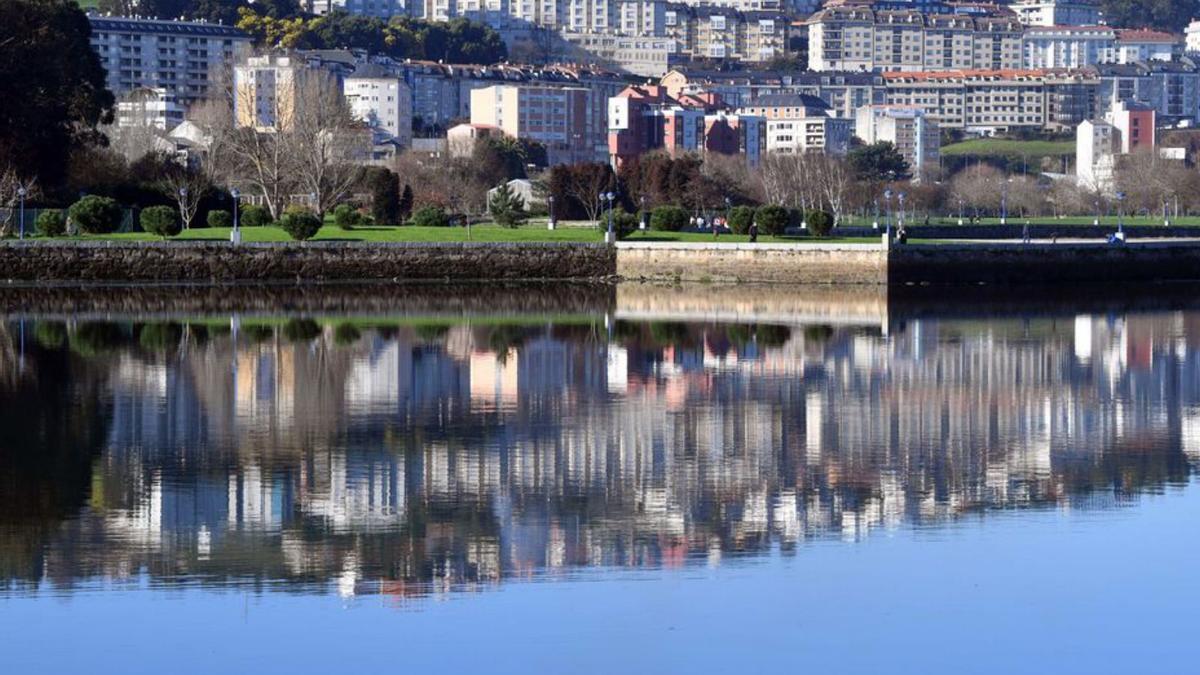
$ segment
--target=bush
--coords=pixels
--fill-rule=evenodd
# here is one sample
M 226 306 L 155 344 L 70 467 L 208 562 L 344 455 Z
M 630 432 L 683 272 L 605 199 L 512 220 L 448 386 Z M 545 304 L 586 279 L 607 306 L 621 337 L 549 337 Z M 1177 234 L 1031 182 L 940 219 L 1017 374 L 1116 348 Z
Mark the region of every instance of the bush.
M 339 204 L 333 211 L 334 222 L 337 227 L 343 230 L 351 230 L 355 227 L 363 224 L 363 220 L 362 215 L 352 206 L 348 204 Z
M 763 233 L 776 236 L 784 234 L 788 224 L 789 216 L 788 211 L 781 206 L 767 205 L 758 208 L 755 212 L 754 218 Z
M 686 210 L 681 207 L 665 205 L 656 207 L 651 211 L 650 224 L 651 229 L 658 231 L 670 231 L 677 232 L 683 229 L 688 223 L 688 216 Z
M 729 213 L 729 226 L 732 232 L 736 234 L 747 234 L 754 219 L 755 211 L 752 207 L 746 206 L 736 206 L 731 209 Z
M 54 237 L 63 236 L 66 231 L 66 220 L 62 211 L 58 209 L 48 209 L 40 212 L 35 221 L 35 228 L 40 235 L 47 237 Z
M 232 215 L 229 211 L 221 210 L 213 210 L 207 213 L 206 219 L 207 225 L 211 228 L 232 228 L 233 222 Z
M 613 210 L 613 227 L 618 239 L 623 239 L 638 229 L 639 220 L 637 215 L 626 211 L 623 209 L 618 208 Z M 607 228 L 607 221 L 604 221 L 604 227 Z
M 419 227 L 447 227 L 449 224 L 449 220 L 446 214 L 442 209 L 430 206 L 426 206 L 421 208 L 414 212 L 410 220 L 411 225 Z
M 269 210 L 264 207 L 255 205 L 249 205 L 240 210 L 239 227 L 259 227 L 269 225 L 272 221 Z
M 139 217 L 140 225 L 145 232 L 165 238 L 179 234 L 181 230 L 181 225 L 174 208 L 166 206 L 152 206 L 143 210 Z
M 89 234 L 105 234 L 114 232 L 120 227 L 123 216 L 123 212 L 118 202 L 111 198 L 93 195 L 89 195 L 82 198 L 71 206 L 68 211 L 71 221 L 75 223 L 82 232 Z
M 303 241 L 314 237 L 322 226 L 322 221 L 315 213 L 302 207 L 293 206 L 288 208 L 279 220 L 279 225 L 295 240 Z
M 821 210 L 812 210 L 807 213 L 806 220 L 808 231 L 814 236 L 821 237 L 825 237 L 829 235 L 833 228 L 833 216 L 828 212 Z

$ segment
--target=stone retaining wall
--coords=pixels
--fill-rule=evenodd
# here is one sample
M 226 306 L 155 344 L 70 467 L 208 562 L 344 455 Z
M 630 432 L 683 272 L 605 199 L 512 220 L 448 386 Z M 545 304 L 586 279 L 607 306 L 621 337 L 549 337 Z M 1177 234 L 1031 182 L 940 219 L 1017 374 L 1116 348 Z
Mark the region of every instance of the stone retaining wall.
M 617 246 L 617 274 L 624 279 L 663 281 L 739 282 L 743 281 L 806 284 L 884 284 L 887 280 L 886 255 L 881 246 L 873 244 L 805 245 L 777 244 L 661 243 L 621 242 Z
M 599 279 L 612 276 L 616 267 L 613 247 L 597 244 L 549 243 L 410 243 L 322 242 L 231 245 L 223 242 L 43 242 L 33 241 L 0 243 L 0 279 L 15 281 L 111 282 L 351 281 L 366 280 L 492 280 Z
M 887 279 L 890 284 L 930 283 L 935 284 L 1016 284 L 1142 282 L 1200 280 L 1200 241 L 1179 242 L 1140 242 L 1123 245 L 1094 244 L 1032 245 L 995 243 L 959 245 L 912 245 L 896 247 L 888 252 Z

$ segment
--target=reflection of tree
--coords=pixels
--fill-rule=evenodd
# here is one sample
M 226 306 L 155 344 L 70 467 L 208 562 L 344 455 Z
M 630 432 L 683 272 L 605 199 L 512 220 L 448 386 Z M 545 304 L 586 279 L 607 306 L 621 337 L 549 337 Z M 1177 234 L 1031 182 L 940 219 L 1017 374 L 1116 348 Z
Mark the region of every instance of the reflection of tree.
M 108 412 L 100 402 L 98 382 L 86 367 L 73 369 L 67 353 L 61 351 L 44 351 L 35 348 L 25 357 L 35 363 L 39 377 L 22 379 L 17 386 L 0 388 L 0 573 L 7 579 L 35 580 L 41 576 L 40 561 L 47 541 L 63 521 L 76 515 L 88 498 L 93 463 L 100 454 L 107 427 Z

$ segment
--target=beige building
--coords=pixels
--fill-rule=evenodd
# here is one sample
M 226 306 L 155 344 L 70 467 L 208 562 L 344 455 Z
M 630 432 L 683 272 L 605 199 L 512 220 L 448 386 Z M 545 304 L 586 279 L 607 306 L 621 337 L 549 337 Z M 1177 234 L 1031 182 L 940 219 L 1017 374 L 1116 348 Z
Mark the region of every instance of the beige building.
M 591 89 L 579 87 L 555 87 L 520 85 L 497 85 L 473 90 L 470 96 L 471 124 L 496 127 L 506 135 L 516 138 L 533 140 L 545 146 L 549 164 L 603 161 L 607 158 L 606 121 L 595 116 Z
M 927 167 L 936 166 L 940 158 L 940 130 L 937 124 L 927 116 L 926 111 L 916 107 L 894 106 L 865 106 L 856 111 L 855 134 L 866 143 L 889 142 L 895 146 L 908 164 L 912 176 L 919 180 Z
M 676 40 L 680 54 L 692 58 L 733 59 L 748 62 L 764 62 L 785 54 L 787 50 L 790 22 L 787 16 L 778 12 L 750 11 L 744 12 L 722 7 L 673 4 L 665 11 L 665 35 Z
M 274 131 L 287 130 L 295 119 L 296 107 L 302 83 L 309 73 L 302 62 L 287 56 L 264 55 L 252 57 L 234 67 L 234 117 L 238 127 L 252 127 L 259 131 Z
M 968 69 L 1007 69 L 1020 67 L 1022 60 L 1022 25 L 1013 17 L 979 17 L 926 14 L 914 11 L 876 11 L 864 7 L 843 6 L 828 8 L 814 14 L 807 23 L 809 39 L 809 69 L 815 71 L 846 70 L 918 71 Z

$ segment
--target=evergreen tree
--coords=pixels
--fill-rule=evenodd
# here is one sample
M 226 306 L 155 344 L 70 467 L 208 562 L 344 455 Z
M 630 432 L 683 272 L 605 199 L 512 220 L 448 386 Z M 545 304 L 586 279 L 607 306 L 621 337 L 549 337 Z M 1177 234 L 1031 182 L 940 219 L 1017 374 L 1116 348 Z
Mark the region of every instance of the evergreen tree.
M 496 223 L 509 228 L 517 228 L 526 217 L 523 198 L 512 190 L 508 183 L 501 183 L 492 194 L 489 200 L 489 209 L 493 218 Z

